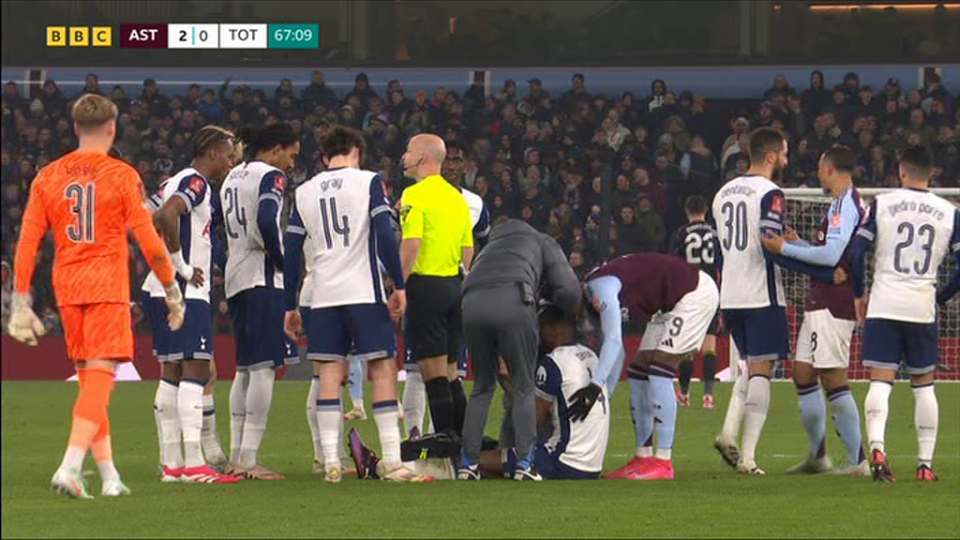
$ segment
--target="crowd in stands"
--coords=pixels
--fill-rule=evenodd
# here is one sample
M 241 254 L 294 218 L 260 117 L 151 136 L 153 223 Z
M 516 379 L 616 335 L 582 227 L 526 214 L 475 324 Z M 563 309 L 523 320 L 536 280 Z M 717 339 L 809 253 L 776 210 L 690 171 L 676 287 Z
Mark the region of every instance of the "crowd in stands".
M 30 185 L 40 168 L 77 146 L 68 107 L 77 96 L 90 92 L 110 96 L 120 108 L 116 151 L 139 171 L 148 192 L 189 163 L 191 135 L 209 122 L 235 131 L 242 126 L 288 122 L 301 137 L 302 151 L 291 181 L 294 185 L 323 170 L 319 141 L 332 124 L 345 124 L 361 129 L 368 139 L 367 168 L 381 172 L 396 200 L 409 181 L 402 178 L 399 162 L 408 138 L 425 130 L 459 142 L 468 154 L 464 185 L 484 197 L 493 221 L 502 216 L 522 218 L 557 239 L 581 275 L 597 262 L 624 253 L 665 250 L 669 233 L 684 222 L 683 201 L 692 193 L 711 197 L 722 183 L 749 168 L 746 146 L 749 130 L 768 125 L 788 135 L 790 164 L 780 180 L 785 187 L 815 186 L 819 153 L 835 144 L 848 145 L 860 155 L 854 179 L 858 186 L 896 187 L 896 150 L 912 143 L 926 146 L 936 157 L 934 186 L 953 187 L 960 181 L 960 108 L 938 75 L 930 75 L 920 89 L 907 89 L 894 77 L 877 89 L 862 84 L 854 72 L 839 81 L 825 81 L 820 71 L 811 72 L 808 88 L 791 88 L 785 76 L 776 76 L 770 88 L 757 90 L 756 99 L 719 114 L 705 96 L 672 89 L 666 80 L 655 80 L 650 89 L 613 95 L 592 93 L 582 74 L 572 74 L 570 89 L 551 95 L 536 77 L 525 82 L 525 90 L 512 80 L 487 94 L 481 85 L 408 94 L 399 80 L 390 81 L 386 88 L 372 88 L 365 74 L 357 74 L 354 89 L 341 96 L 325 84 L 323 73 L 315 71 L 310 86 L 297 88 L 286 78 L 271 92 L 225 82 L 218 89 L 191 85 L 184 95 L 168 95 L 152 78 L 144 81 L 141 95 L 129 97 L 122 87 L 101 88 L 96 74 L 87 75 L 85 88 L 75 95 L 65 95 L 52 79 L 45 82 L 39 95 L 31 99 L 15 81 L 6 83 L 3 94 L 2 147 L 2 238 L 4 317 L 7 313 L 9 270 Z M 49 241 L 41 253 L 34 282 L 35 305 L 52 329 L 58 327 L 50 277 L 52 250 Z M 601 176 L 610 173 L 612 226 L 607 250 L 599 249 Z M 147 268 L 131 251 L 131 281 L 138 289 Z M 215 327 L 222 330 L 230 328 L 224 305 L 214 298 Z

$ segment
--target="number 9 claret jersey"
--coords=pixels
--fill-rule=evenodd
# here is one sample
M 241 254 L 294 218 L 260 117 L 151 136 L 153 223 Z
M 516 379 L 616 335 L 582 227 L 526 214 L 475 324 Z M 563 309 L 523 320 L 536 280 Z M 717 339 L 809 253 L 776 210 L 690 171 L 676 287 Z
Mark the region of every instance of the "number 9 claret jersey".
M 309 298 L 309 308 L 320 308 L 362 304 L 385 303 L 386 295 L 380 274 L 375 236 L 371 219 L 381 213 L 391 211 L 380 177 L 374 172 L 344 167 L 329 169 L 315 176 L 298 187 L 295 194 L 295 205 L 288 227 L 288 232 L 299 232 L 306 235 L 304 255 L 313 259 L 305 264 L 311 270 L 313 293 L 305 292 L 300 298 Z
M 930 323 L 936 320 L 936 288 L 939 269 L 944 258 L 950 253 L 960 251 L 960 210 L 952 203 L 930 192 L 911 189 L 898 189 L 891 192 L 877 195 L 871 207 L 867 222 L 857 234 L 875 243 L 875 263 L 867 317 L 918 323 Z
M 760 237 L 767 230 L 783 235 L 784 194 L 778 186 L 760 175 L 749 175 L 735 178 L 723 186 L 714 199 L 712 210 L 723 260 L 722 267 L 720 309 L 754 309 L 775 306 L 785 306 L 785 297 L 780 268 L 772 261 L 765 259 Z
M 697 266 L 707 274 L 717 280 L 717 261 L 719 257 L 716 233 L 712 225 L 706 222 L 701 221 L 688 223 L 677 230 L 673 242 L 671 252 L 690 263 Z
M 268 254 L 258 224 L 259 202 L 264 199 L 276 200 L 278 208 L 282 208 L 286 177 L 282 171 L 261 161 L 250 161 L 234 167 L 227 176 L 220 190 L 219 205 L 222 213 L 228 251 L 228 257 L 225 273 L 225 292 L 228 299 L 242 291 L 256 287 L 273 288 L 283 290 L 283 277 Z M 277 230 L 280 230 L 280 211 L 276 217 Z

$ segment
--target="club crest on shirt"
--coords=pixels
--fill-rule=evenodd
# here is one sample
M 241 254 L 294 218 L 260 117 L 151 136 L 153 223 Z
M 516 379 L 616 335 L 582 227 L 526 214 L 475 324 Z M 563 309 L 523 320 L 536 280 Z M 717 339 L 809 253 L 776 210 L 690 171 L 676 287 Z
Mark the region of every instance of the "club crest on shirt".
M 538 386 L 542 386 L 546 384 L 547 378 L 547 372 L 544 366 L 540 365 L 538 368 L 536 374 L 536 383 Z
M 840 213 L 836 213 L 832 216 L 831 221 L 831 226 L 838 226 L 841 224 L 841 220 L 842 220 Z
M 285 186 L 285 180 L 283 175 L 282 174 L 278 174 L 275 178 L 275 188 L 278 190 L 282 192 L 284 190 Z

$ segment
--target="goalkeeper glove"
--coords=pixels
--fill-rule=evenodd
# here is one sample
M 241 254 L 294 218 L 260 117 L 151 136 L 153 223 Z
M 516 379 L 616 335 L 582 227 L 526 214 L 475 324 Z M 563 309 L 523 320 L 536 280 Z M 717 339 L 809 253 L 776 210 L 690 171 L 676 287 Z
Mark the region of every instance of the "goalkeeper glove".
M 165 287 L 166 300 L 165 301 L 169 312 L 167 318 L 170 329 L 174 331 L 178 330 L 184 322 L 185 310 L 184 300 L 178 285 L 175 281 Z
M 45 333 L 45 329 L 42 323 L 31 308 L 31 300 L 28 294 L 15 294 L 12 300 L 11 309 L 12 313 L 8 326 L 9 333 L 14 339 L 32 346 L 38 345 L 37 338 Z
M 591 382 L 590 384 L 574 393 L 570 398 L 569 414 L 570 420 L 574 422 L 584 420 L 589 414 L 593 406 L 601 395 L 602 391 L 601 387 L 596 384 Z

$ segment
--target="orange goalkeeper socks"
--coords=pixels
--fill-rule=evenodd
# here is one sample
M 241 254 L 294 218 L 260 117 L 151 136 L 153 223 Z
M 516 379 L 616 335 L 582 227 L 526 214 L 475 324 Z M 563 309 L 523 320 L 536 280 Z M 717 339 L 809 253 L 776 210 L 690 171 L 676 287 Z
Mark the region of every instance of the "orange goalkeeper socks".
M 84 455 L 104 426 L 104 436 L 109 445 L 109 425 L 107 421 L 107 409 L 114 384 L 114 375 L 112 371 L 94 368 L 78 369 L 78 378 L 82 375 L 84 379 L 81 384 L 80 391 L 73 410 L 73 421 L 68 446 L 68 451 L 64 458 L 63 465 L 72 468 L 80 468 Z

